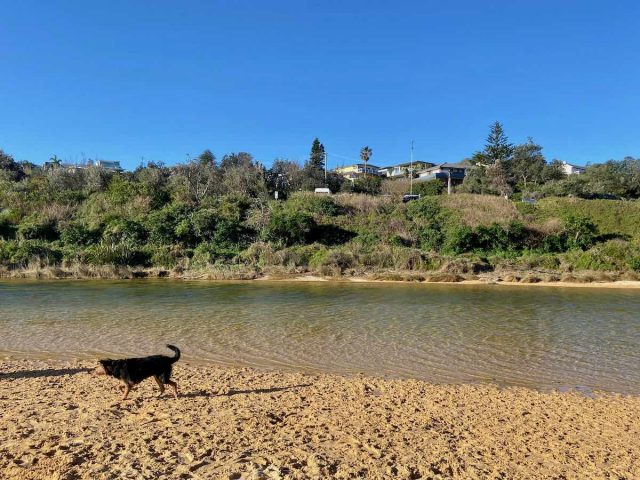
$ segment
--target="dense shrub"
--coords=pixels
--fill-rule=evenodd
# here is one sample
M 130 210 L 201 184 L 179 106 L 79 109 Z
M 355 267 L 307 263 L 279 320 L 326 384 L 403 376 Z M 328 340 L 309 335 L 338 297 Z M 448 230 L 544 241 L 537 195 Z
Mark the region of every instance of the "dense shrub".
M 352 185 L 351 188 L 354 193 L 366 194 L 371 195 L 377 195 L 381 193 L 382 187 L 382 178 L 376 175 L 369 175 L 365 177 L 360 177 L 355 180 Z
M 294 209 L 286 205 L 279 204 L 275 204 L 272 208 L 271 214 L 268 222 L 262 233 L 263 238 L 267 241 L 277 243 L 281 243 L 286 246 L 298 244 L 304 244 L 310 233 L 317 225 L 312 215 L 307 212 Z
M 597 234 L 597 227 L 589 218 L 576 215 L 569 215 L 564 219 L 563 226 L 564 227 L 563 234 L 566 239 L 566 245 L 568 249 L 576 248 L 585 250 L 591 247 L 595 242 Z
M 473 229 L 465 225 L 458 225 L 447 229 L 444 240 L 443 249 L 447 252 L 455 254 L 459 254 L 471 251 L 475 248 L 475 235 Z
M 86 246 L 98 242 L 101 235 L 100 230 L 90 228 L 85 224 L 81 222 L 70 222 L 60 226 L 60 239 L 66 246 Z
M 42 218 L 35 215 L 26 218 L 18 225 L 18 233 L 21 239 L 28 240 L 43 240 L 52 241 L 59 238 L 59 234 L 56 220 L 52 218 Z
M 88 247 L 82 252 L 81 261 L 91 265 L 102 265 L 145 266 L 149 266 L 149 255 L 143 250 L 124 243 L 117 244 L 101 243 L 100 244 L 92 245 Z
M 113 244 L 120 243 L 125 243 L 129 245 L 140 245 L 146 240 L 147 232 L 143 225 L 136 221 L 127 219 L 117 218 L 108 223 L 103 232 L 102 239 L 103 237 L 104 242 Z
M 585 251 L 579 250 L 574 250 L 568 253 L 565 257 L 565 261 L 572 269 L 581 270 L 587 270 L 620 271 L 630 269 L 635 270 L 638 265 L 640 257 L 640 247 L 629 242 L 618 240 L 612 240 L 601 244 L 596 245 Z
M 146 227 L 149 233 L 149 239 L 152 243 L 159 244 L 172 244 L 183 241 L 188 241 L 192 240 L 192 234 L 189 208 L 184 204 L 171 204 L 151 213 L 146 220 Z
M 418 194 L 422 196 L 430 196 L 441 195 L 446 189 L 446 184 L 439 180 L 431 180 L 433 181 L 419 182 L 413 182 L 413 193 Z
M 288 207 L 307 212 L 316 215 L 331 217 L 336 216 L 340 210 L 338 206 L 332 198 L 327 196 L 323 196 L 307 193 L 302 194 L 294 194 L 287 202 Z
M 24 240 L 17 242 L 6 242 L 2 252 L 3 261 L 7 262 L 19 267 L 26 267 L 30 264 L 36 263 L 40 265 L 55 265 L 61 263 L 63 256 L 61 250 L 42 240 Z

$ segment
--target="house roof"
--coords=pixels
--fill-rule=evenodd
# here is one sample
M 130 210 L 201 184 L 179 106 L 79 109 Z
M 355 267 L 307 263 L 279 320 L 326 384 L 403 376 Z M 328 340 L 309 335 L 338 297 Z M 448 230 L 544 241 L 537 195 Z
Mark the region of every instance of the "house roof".
M 566 165 L 575 168 L 582 169 L 586 169 L 586 167 L 584 166 L 577 165 L 569 163 L 565 161 L 562 161 L 563 165 Z
M 464 161 L 460 162 L 452 163 L 447 162 L 440 164 L 435 165 L 422 170 L 419 172 L 426 172 L 440 169 L 445 168 L 458 168 L 465 169 L 470 167 L 471 166 L 468 162 Z
M 431 162 L 429 162 L 421 160 L 415 160 L 412 162 L 407 162 L 390 165 L 383 167 L 379 168 L 382 169 L 389 169 L 399 167 L 410 167 L 412 163 L 415 164 L 421 164 L 419 163 L 433 165 Z

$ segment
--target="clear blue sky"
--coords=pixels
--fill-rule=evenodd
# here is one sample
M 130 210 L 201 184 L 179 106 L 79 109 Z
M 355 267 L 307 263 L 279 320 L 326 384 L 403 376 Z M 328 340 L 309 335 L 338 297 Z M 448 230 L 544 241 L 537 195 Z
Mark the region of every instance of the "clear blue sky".
M 233 151 L 248 151 L 268 166 L 276 157 L 305 160 L 314 136 L 320 137 L 330 155 L 330 166 L 357 158 L 360 147 L 367 144 L 373 148 L 372 164 L 382 165 L 409 159 L 409 142 L 415 139 L 415 158 L 435 162 L 460 160 L 483 146 L 490 122 L 501 120 L 511 141 L 524 142 L 529 135 L 544 146 L 545 156 L 581 164 L 640 154 L 640 1 L 336 1 L 76 1 L 0 0 L 0 148 L 20 159 L 41 163 L 54 154 L 73 162 L 85 157 L 120 160 L 126 168 L 134 168 L 142 158 L 174 164 L 209 147 L 218 157 Z

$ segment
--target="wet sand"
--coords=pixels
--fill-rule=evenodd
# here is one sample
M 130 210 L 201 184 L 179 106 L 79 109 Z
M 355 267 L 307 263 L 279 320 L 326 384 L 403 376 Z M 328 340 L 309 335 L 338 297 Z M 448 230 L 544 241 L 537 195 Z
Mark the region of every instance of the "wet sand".
M 56 479 L 191 478 L 195 479 L 364 478 L 640 478 L 640 397 L 601 393 L 591 397 L 575 393 L 544 393 L 522 388 L 500 389 L 494 386 L 434 385 L 419 381 L 316 375 L 192 365 L 182 362 L 176 364 L 174 378 L 182 389 L 178 400 L 167 393 L 159 399 L 156 383 L 149 379 L 133 390 L 128 401 L 121 402 L 116 380 L 93 376 L 86 370 L 94 364 L 27 360 L 4 360 L 0 367 L 0 479 Z

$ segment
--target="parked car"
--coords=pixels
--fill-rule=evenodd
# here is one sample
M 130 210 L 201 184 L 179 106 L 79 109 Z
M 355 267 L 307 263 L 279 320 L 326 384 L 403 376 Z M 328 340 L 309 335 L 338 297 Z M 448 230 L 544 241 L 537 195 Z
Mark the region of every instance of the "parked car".
M 402 200 L 404 204 L 413 200 L 417 200 L 421 198 L 422 197 L 418 194 L 404 194 Z

